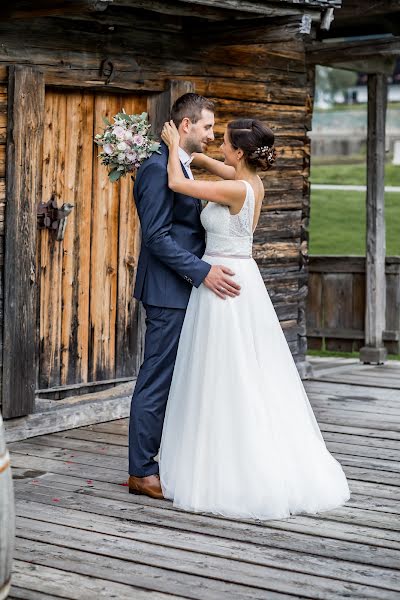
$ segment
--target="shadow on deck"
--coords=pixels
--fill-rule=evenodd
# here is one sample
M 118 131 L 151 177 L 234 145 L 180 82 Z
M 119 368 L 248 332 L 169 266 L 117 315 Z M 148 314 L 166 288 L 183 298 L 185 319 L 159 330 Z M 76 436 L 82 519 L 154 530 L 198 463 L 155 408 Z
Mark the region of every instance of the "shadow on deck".
M 380 367 L 364 365 L 355 360 L 312 358 L 314 378 L 304 383 L 328 447 L 341 463 L 349 480 L 352 496 L 344 507 L 318 516 L 299 516 L 280 521 L 241 521 L 183 512 L 172 508 L 171 503 L 128 494 L 125 483 L 127 475 L 127 418 L 9 443 L 15 481 L 17 532 L 13 584 L 10 597 L 28 600 L 60 598 L 84 600 L 102 598 L 124 600 L 187 598 L 202 600 L 221 600 L 307 598 L 332 600 L 340 598 L 375 599 L 399 599 L 400 592 L 400 363 L 390 362 Z

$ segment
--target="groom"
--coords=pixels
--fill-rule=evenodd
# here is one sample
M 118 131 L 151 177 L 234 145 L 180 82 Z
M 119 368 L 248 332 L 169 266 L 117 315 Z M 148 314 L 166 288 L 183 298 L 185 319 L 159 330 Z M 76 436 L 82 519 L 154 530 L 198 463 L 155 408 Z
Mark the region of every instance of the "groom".
M 134 296 L 143 303 L 146 313 L 146 328 L 144 361 L 140 369 L 132 399 L 129 430 L 129 493 L 145 494 L 154 498 L 163 498 L 158 472 L 158 464 L 154 459 L 159 450 L 165 412 L 178 346 L 179 339 L 192 286 L 206 285 L 212 292 L 227 295 L 238 295 L 240 287 L 229 277 L 235 274 L 225 267 L 210 264 L 200 259 L 205 249 L 205 232 L 200 222 L 201 200 L 169 190 L 167 172 L 168 150 L 163 142 L 160 155 L 155 153 L 140 167 L 135 181 L 134 194 L 141 226 L 142 240 L 137 272 Z M 192 92 L 177 99 L 172 108 L 171 116 L 180 133 L 180 144 L 179 153 L 183 171 L 187 178 L 193 178 L 190 166 L 192 152 L 205 152 L 209 142 L 214 139 L 214 104 L 209 100 Z

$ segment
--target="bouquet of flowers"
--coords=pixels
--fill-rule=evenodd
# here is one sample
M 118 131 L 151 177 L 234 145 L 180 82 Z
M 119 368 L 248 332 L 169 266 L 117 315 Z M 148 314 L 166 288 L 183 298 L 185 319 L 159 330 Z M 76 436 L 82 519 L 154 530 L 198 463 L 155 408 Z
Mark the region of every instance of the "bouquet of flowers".
M 159 152 L 160 144 L 148 133 L 151 126 L 148 121 L 148 117 L 147 113 L 128 115 L 123 108 L 121 112 L 117 113 L 113 118 L 114 122 L 113 125 L 107 118 L 103 117 L 106 127 L 103 133 L 95 135 L 94 142 L 103 149 L 99 155 L 101 163 L 109 167 L 109 177 L 112 182 L 118 181 L 120 177 L 139 168 L 142 162 L 154 152 Z

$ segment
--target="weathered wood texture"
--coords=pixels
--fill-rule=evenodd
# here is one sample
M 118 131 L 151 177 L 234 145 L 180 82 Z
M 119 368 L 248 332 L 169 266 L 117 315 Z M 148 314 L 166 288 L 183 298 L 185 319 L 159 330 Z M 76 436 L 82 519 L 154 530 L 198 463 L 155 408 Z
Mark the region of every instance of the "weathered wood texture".
M 43 388 L 110 379 L 136 374 L 138 307 L 133 297 L 133 285 L 139 246 L 139 226 L 132 196 L 133 183 L 129 177 L 115 185 L 110 185 L 106 170 L 97 159 L 98 149 L 93 143 L 93 138 L 104 126 L 102 116 L 110 117 L 124 108 L 130 114 L 146 110 L 146 97 L 139 95 L 94 94 L 88 91 L 80 92 L 48 90 L 46 94 L 46 107 L 43 164 L 43 200 L 55 199 L 60 207 L 65 201 L 75 205 L 69 217 L 64 239 L 61 243 L 47 230 L 41 230 L 38 237 L 38 250 L 40 302 L 39 328 L 40 352 L 38 387 Z
M 10 458 L 8 450 L 5 444 L 3 422 L 0 412 L 0 533 L 0 599 L 7 598 L 8 593 L 11 583 L 11 576 L 15 530 L 15 505 L 12 479 L 10 465 Z
M 3 357 L 3 337 L 4 293 L 4 242 L 6 197 L 5 184 L 5 161 L 6 151 L 5 147 L 6 139 L 7 111 L 7 85 L 0 82 L 0 408 L 2 403 Z
M 367 222 L 366 241 L 366 303 L 365 326 L 365 345 L 360 351 L 360 360 L 382 362 L 386 355 L 382 338 L 385 325 L 386 295 L 385 283 L 386 229 L 384 213 L 384 203 L 385 189 L 384 182 L 385 160 L 385 131 L 387 96 L 387 76 L 380 74 L 368 75 L 368 126 L 367 149 L 367 194 L 366 217 Z
M 307 306 L 307 336 L 309 348 L 321 349 L 324 343 L 327 350 L 350 351 L 357 351 L 364 345 L 365 337 L 366 270 L 364 257 L 326 256 L 311 256 L 309 262 L 309 272 Z M 386 289 L 386 306 L 383 336 L 384 345 L 389 353 L 398 354 L 400 349 L 400 257 L 386 257 L 385 271 Z
M 4 288 L 5 292 L 4 307 L 3 396 L 3 416 L 9 418 L 32 412 L 34 400 L 36 361 L 36 334 L 34 317 L 36 309 L 35 252 L 36 207 L 41 189 L 41 166 L 43 131 L 44 99 L 44 82 L 43 73 L 32 67 L 10 67 L 8 105 L 7 140 L 7 209 L 6 214 Z
M 120 420 L 9 444 L 16 489 L 17 536 L 12 597 L 35 598 L 34 592 L 83 600 L 89 597 L 142 598 L 189 598 L 195 600 L 287 600 L 295 598 L 396 600 L 400 592 L 399 568 L 400 562 L 399 510 L 400 488 L 400 408 L 398 402 L 400 383 L 400 364 L 393 363 L 380 367 L 367 367 L 351 360 L 312 359 L 315 377 L 305 385 L 328 448 L 344 467 L 352 494 L 344 507 L 317 515 L 299 516 L 279 521 L 231 520 L 205 514 L 194 514 L 173 508 L 172 503 L 128 494 L 126 486 L 128 420 Z M 380 388 L 390 378 L 392 387 Z
M 40 233 L 39 254 L 47 264 L 61 266 L 41 274 L 44 293 L 41 297 L 41 311 L 64 307 L 63 315 L 41 327 L 41 336 L 46 331 L 48 345 L 41 348 L 42 363 L 52 384 L 70 383 L 81 379 L 123 374 L 132 356 L 122 353 L 127 335 L 132 341 L 136 333 L 117 318 L 117 311 L 134 312 L 134 304 L 128 305 L 115 278 L 115 270 L 125 259 L 129 269 L 135 249 L 123 232 L 134 226 L 134 215 L 118 214 L 117 207 L 121 201 L 114 189 L 105 185 L 105 171 L 94 160 L 91 184 L 89 162 L 93 160 L 86 132 L 98 126 L 100 113 L 111 112 L 122 101 L 113 101 L 113 94 L 127 93 L 151 96 L 167 91 L 170 79 L 182 83 L 189 81 L 196 91 L 216 100 L 216 140 L 211 150 L 212 156 L 221 157 L 219 147 L 226 122 L 241 115 L 262 119 L 275 131 L 279 156 L 275 168 L 263 176 L 266 196 L 255 240 L 254 252 L 296 361 L 300 364 L 304 359 L 305 344 L 304 301 L 306 293 L 309 148 L 305 132 L 310 128 L 312 105 L 312 71 L 306 71 L 304 42 L 280 22 L 263 29 L 262 37 L 251 39 L 251 25 L 244 38 L 228 38 L 221 29 L 197 39 L 198 23 L 168 15 L 156 15 L 126 7 L 108 6 L 107 11 L 73 17 L 3 19 L 0 23 L 0 85 L 6 81 L 8 64 L 40 64 L 47 85 L 46 118 L 54 120 L 54 129 L 45 129 L 47 152 L 44 164 L 44 201 L 54 192 L 58 201 L 75 200 L 74 187 L 81 193 L 67 225 L 65 245 L 75 250 L 65 252 L 46 243 L 46 233 Z M 98 247 L 98 262 L 91 264 L 90 284 L 96 295 L 95 269 L 107 267 L 106 299 L 101 306 L 97 295 L 91 304 L 86 297 L 89 235 L 92 249 Z M 126 258 L 116 255 L 109 243 L 117 229 L 127 245 Z M 85 350 L 84 315 L 93 314 L 89 334 L 89 350 Z M 92 184 L 98 198 L 89 212 L 86 195 Z M 108 332 L 104 319 L 108 310 L 118 330 Z M 55 179 L 55 165 L 65 165 L 63 176 Z M 0 145 L 5 118 L 0 101 Z M 79 292 L 82 300 L 79 319 L 74 307 Z M 67 349 L 72 340 L 76 347 L 74 357 Z M 126 286 L 131 286 L 132 269 L 126 275 Z M 105 217 L 100 211 L 100 200 L 107 208 Z M 74 254 L 78 251 L 82 262 L 79 267 Z M 100 228 L 106 228 L 105 245 Z M 100 93 L 93 105 L 89 99 Z M 82 131 L 72 128 L 78 121 Z

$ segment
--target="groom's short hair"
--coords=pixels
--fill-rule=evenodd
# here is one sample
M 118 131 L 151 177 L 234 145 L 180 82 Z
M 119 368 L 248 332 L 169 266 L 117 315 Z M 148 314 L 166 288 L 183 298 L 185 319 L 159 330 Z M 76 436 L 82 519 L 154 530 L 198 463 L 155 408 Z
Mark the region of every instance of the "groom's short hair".
M 202 96 L 195 93 L 186 93 L 178 98 L 174 103 L 171 110 L 171 117 L 177 128 L 185 117 L 189 118 L 192 123 L 196 123 L 201 117 L 202 110 L 207 110 L 214 113 L 214 102 Z

